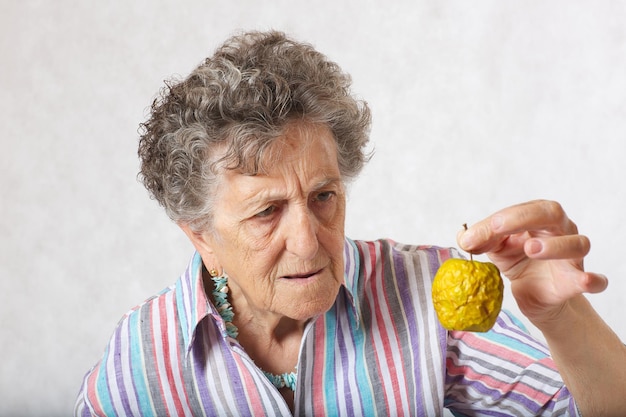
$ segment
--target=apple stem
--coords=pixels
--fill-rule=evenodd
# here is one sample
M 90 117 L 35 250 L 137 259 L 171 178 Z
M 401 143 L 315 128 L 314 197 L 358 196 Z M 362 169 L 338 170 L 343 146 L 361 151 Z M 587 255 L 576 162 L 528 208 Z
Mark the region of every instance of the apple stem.
M 465 223 L 463 224 L 464 230 L 468 230 L 467 223 Z M 471 252 L 469 252 L 470 257 L 470 261 L 473 261 L 473 256 Z

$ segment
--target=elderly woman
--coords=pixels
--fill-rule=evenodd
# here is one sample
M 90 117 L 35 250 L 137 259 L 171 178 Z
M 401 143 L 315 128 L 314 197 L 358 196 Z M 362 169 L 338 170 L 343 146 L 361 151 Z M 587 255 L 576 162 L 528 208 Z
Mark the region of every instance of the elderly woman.
M 523 313 L 544 332 L 549 349 L 529 336 L 513 316 L 503 312 L 488 333 L 448 332 L 437 321 L 430 294 L 432 277 L 442 261 L 459 254 L 451 249 L 404 245 L 388 241 L 353 241 L 343 236 L 347 184 L 363 167 L 370 119 L 367 105 L 351 97 L 349 77 L 317 51 L 276 32 L 242 34 L 229 40 L 183 81 L 169 84 L 155 103 L 140 140 L 141 176 L 146 187 L 193 243 L 196 251 L 182 277 L 173 285 L 127 313 L 119 323 L 101 360 L 86 374 L 75 410 L 76 416 L 353 415 L 442 415 L 444 407 L 465 415 L 614 415 L 624 403 L 626 349 L 595 313 L 581 293 L 603 291 L 607 279 L 581 268 L 590 244 L 556 202 L 537 201 L 503 209 L 458 236 L 464 250 L 488 254 L 512 282 L 512 291 Z

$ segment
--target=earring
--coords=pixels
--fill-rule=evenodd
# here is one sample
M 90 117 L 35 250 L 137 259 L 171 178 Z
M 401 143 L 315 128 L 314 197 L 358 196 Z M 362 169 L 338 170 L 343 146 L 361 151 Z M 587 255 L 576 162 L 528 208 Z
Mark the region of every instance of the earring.
M 215 269 L 213 268 L 208 271 L 211 277 L 215 277 L 219 276 L 219 272 Z

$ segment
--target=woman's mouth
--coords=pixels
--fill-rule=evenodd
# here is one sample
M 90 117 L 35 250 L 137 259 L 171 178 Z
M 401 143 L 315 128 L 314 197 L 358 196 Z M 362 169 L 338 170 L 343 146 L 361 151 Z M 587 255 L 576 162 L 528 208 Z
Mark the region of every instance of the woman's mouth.
M 319 274 L 323 269 L 302 273 L 298 273 L 290 275 L 286 275 L 282 277 L 285 279 L 307 279 L 315 276 Z

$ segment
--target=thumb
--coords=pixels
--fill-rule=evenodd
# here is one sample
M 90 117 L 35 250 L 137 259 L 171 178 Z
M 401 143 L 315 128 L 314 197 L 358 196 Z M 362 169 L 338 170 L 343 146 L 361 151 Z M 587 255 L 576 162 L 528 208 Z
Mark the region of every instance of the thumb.
M 583 291 L 589 293 L 599 293 L 603 291 L 607 288 L 608 284 L 608 280 L 606 276 L 602 274 L 593 273 L 589 272 L 585 272 L 582 276 L 580 284 Z

